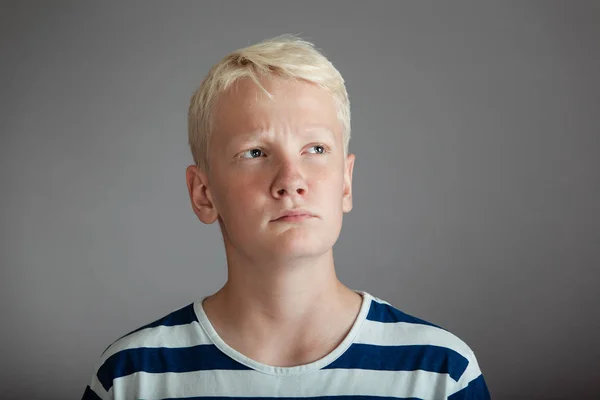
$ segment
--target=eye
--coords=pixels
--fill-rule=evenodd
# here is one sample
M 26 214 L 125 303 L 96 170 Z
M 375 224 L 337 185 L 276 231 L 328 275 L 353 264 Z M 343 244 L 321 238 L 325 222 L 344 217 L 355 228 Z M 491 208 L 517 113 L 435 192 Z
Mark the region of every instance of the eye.
M 315 149 L 315 151 L 309 151 L 310 153 L 317 154 L 322 154 L 326 152 L 326 150 L 324 146 L 320 145 L 314 145 L 309 148 L 310 149 Z
M 263 151 L 261 149 L 255 148 L 242 153 L 241 158 L 250 158 L 250 159 L 254 158 L 258 158 L 262 156 L 263 155 Z

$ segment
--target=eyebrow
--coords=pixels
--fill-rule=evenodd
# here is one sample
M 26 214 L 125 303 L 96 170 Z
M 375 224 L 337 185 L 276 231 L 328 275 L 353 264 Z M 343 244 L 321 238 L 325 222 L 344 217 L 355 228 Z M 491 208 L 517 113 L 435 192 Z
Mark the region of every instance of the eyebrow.
M 269 131 L 262 129 L 256 130 L 241 134 L 232 139 L 227 146 L 228 151 L 233 147 L 242 145 L 248 142 L 251 142 L 255 140 L 260 140 L 266 137 L 273 136 Z M 322 126 L 312 126 L 297 132 L 303 136 L 308 136 L 312 134 L 321 134 L 323 133 L 329 136 L 332 141 L 335 142 L 335 136 L 332 130 Z

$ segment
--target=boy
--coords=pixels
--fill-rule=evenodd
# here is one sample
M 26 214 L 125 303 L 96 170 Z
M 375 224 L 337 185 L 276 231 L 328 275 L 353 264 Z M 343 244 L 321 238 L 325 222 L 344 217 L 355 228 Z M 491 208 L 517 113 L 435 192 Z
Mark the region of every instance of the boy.
M 195 164 L 187 167 L 186 175 L 192 208 L 203 224 L 219 223 L 226 249 L 228 280 L 221 290 L 170 314 L 115 341 L 103 354 L 83 399 L 321 398 L 348 398 L 489 399 L 489 393 L 473 352 L 465 343 L 447 331 L 406 314 L 370 294 L 346 288 L 336 277 L 332 250 L 341 230 L 343 214 L 352 209 L 352 178 L 355 155 L 347 153 L 350 130 L 350 106 L 343 79 L 331 63 L 308 42 L 284 35 L 234 52 L 215 65 L 192 98 L 189 110 L 189 141 Z

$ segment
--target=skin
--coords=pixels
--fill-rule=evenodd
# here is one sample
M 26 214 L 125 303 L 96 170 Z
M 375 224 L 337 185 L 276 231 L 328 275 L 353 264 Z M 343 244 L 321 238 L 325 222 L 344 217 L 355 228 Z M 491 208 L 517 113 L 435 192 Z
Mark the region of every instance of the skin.
M 260 81 L 273 96 L 271 100 L 250 80 L 242 79 L 217 99 L 214 116 L 214 127 L 209 146 L 209 172 L 192 165 L 187 168 L 186 177 L 192 208 L 202 222 L 208 224 L 219 222 L 224 241 L 228 266 L 228 280 L 221 290 L 205 299 L 203 306 L 208 317 L 220 337 L 230 346 L 248 357 L 265 364 L 285 367 L 299 365 L 318 360 L 333 350 L 347 334 L 358 314 L 362 297 L 342 284 L 336 276 L 332 249 L 340 234 L 343 215 L 352 209 L 352 178 L 355 156 L 344 152 L 342 125 L 338 119 L 334 100 L 328 92 L 311 83 L 271 77 Z M 312 216 L 299 220 L 277 220 L 284 211 L 298 208 L 309 211 Z

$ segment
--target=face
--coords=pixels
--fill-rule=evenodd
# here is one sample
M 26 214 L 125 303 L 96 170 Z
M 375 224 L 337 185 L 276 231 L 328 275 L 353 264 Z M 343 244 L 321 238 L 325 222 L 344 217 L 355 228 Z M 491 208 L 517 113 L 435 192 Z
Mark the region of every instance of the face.
M 318 256 L 330 252 L 340 234 L 343 213 L 352 210 L 351 187 L 354 155 L 345 156 L 342 129 L 333 98 L 327 91 L 307 82 L 272 78 L 260 81 L 273 96 L 271 100 L 250 80 L 242 80 L 219 98 L 215 106 L 214 126 L 209 147 L 209 172 L 205 173 L 192 166 L 188 167 L 188 186 L 196 214 L 205 224 L 219 220 L 228 251 L 236 251 L 238 255 L 255 261 Z

